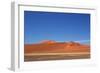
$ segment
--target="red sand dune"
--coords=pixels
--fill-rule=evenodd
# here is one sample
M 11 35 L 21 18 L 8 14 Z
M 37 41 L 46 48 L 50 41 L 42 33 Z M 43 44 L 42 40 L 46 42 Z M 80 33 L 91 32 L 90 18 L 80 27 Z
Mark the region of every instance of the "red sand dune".
M 48 44 L 56 43 L 56 41 L 50 40 L 49 40 L 44 40 L 39 43 L 43 44 L 41 43 Z
M 63 53 L 76 52 L 90 52 L 90 46 L 88 45 L 84 45 L 79 43 L 73 42 L 57 42 L 50 40 L 47 40 L 43 41 L 38 44 L 25 44 L 24 47 L 24 53 Z

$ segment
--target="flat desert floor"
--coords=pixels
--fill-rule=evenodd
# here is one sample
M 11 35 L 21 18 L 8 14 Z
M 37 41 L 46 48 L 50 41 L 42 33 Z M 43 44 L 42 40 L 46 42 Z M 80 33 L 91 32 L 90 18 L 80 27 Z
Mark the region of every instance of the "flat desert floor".
M 49 60 L 62 60 L 67 59 L 65 60 L 72 59 L 83 59 L 90 58 L 90 54 L 91 53 L 87 52 L 82 53 L 84 52 L 80 53 L 79 52 L 77 53 L 44 53 L 40 54 L 40 53 L 26 54 L 24 59 L 26 60 L 24 61 L 36 61 Z

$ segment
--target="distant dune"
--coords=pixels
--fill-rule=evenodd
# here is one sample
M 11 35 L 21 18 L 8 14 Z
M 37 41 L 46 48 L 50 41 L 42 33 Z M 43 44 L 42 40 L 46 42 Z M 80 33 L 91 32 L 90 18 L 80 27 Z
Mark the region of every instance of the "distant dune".
M 44 44 L 52 44 L 57 42 L 53 40 L 52 40 L 44 40 L 39 43 Z
M 37 44 L 25 44 L 24 47 L 24 53 L 25 61 L 34 61 L 49 60 L 64 59 L 75 59 L 73 58 L 77 59 L 88 58 L 90 57 L 90 46 L 88 45 L 86 45 L 74 42 L 58 42 L 50 40 L 46 40 L 44 41 L 43 41 Z
M 26 44 L 24 45 L 24 49 L 25 51 L 23 52 L 28 53 L 41 53 L 44 52 L 42 53 L 49 52 L 89 52 L 90 50 L 90 46 L 88 45 L 86 45 L 74 42 L 57 42 L 59 43 L 52 41 L 47 41 L 37 44 Z

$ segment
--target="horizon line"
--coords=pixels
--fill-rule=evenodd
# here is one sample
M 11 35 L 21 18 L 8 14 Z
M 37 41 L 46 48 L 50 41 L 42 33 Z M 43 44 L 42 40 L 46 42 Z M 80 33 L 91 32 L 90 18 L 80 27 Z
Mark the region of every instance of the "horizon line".
M 77 40 L 77 41 L 55 41 L 55 40 L 50 40 L 50 41 L 55 41 L 55 42 L 78 42 L 78 43 L 90 42 L 90 40 Z M 24 42 L 24 44 L 39 44 L 40 42 L 32 42 L 32 43 L 26 43 Z M 49 40 L 48 40 L 49 41 Z

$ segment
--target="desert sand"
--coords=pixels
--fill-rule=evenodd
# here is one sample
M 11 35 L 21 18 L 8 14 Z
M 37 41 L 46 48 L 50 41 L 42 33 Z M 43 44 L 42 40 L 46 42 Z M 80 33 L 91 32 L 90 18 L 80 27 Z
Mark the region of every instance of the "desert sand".
M 41 42 L 36 44 L 25 44 L 24 47 L 24 59 L 25 63 L 27 61 L 36 61 L 51 60 L 58 60 L 67 59 L 65 60 L 69 59 L 67 60 L 72 59 L 85 59 L 90 58 L 90 46 L 85 44 L 81 44 L 76 42 L 58 42 L 50 40 L 45 40 Z

